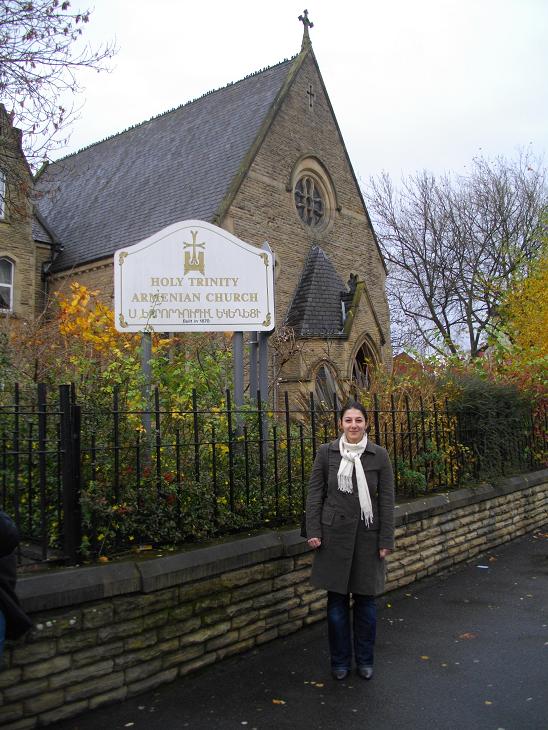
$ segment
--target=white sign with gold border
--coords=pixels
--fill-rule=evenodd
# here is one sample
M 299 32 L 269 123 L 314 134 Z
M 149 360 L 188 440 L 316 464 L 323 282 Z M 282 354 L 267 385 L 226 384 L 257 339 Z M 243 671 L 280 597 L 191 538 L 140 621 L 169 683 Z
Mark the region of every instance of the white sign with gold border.
M 173 224 L 136 244 L 116 251 L 114 257 L 115 325 L 120 332 L 164 331 L 271 331 L 274 327 L 273 254 L 243 242 L 228 232 L 212 224 L 197 220 L 188 220 Z

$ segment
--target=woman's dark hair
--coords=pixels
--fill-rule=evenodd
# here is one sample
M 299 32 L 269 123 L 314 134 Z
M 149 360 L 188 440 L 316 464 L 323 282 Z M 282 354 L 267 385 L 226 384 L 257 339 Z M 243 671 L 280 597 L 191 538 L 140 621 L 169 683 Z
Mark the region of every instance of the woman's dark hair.
M 366 422 L 368 421 L 368 415 L 367 411 L 363 405 L 355 400 L 349 400 L 341 409 L 339 414 L 341 422 L 345 413 L 345 412 L 351 409 L 356 409 L 360 411 L 363 415 Z

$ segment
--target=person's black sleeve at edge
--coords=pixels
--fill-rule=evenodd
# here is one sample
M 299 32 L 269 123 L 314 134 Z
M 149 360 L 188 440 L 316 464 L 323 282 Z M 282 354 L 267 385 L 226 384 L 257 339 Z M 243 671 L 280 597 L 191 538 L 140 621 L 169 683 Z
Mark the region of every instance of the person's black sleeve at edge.
M 19 543 L 19 535 L 16 525 L 6 513 L 0 511 L 0 609 L 4 613 L 6 621 L 6 639 L 17 639 L 33 626 L 32 622 L 21 608 L 15 591 L 17 559 L 14 551 Z

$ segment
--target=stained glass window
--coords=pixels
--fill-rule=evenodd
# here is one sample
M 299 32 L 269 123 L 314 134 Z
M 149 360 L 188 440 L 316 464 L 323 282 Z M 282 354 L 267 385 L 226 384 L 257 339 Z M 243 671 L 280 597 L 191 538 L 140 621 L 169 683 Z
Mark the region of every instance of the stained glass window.
M 316 226 L 322 222 L 325 211 L 325 207 L 323 197 L 318 185 L 312 176 L 303 176 L 298 181 L 295 187 L 295 204 L 301 220 L 307 225 L 312 227 Z
M 352 380 L 360 389 L 369 390 L 371 383 L 371 369 L 375 364 L 375 359 L 370 349 L 365 342 L 358 351 L 354 360 L 352 374 Z

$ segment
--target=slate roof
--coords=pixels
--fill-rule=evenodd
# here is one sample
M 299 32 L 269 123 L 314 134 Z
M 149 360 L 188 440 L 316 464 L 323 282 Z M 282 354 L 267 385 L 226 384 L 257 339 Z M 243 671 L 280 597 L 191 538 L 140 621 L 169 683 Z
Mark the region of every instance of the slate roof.
M 34 214 L 32 220 L 32 237 L 34 241 L 51 245 L 55 244 L 54 243 L 53 237 L 52 237 L 38 214 Z
M 302 273 L 286 318 L 286 325 L 294 328 L 297 335 L 302 337 L 311 336 L 317 336 L 344 337 L 341 297 L 345 292 L 345 287 L 343 282 L 325 251 L 319 245 L 313 245 L 305 262 Z
M 36 179 L 37 209 L 63 249 L 54 264 L 54 270 L 62 270 L 111 255 L 118 248 L 135 243 L 176 221 L 193 218 L 211 222 L 283 85 L 294 60 L 287 60 L 157 117 L 49 165 Z

